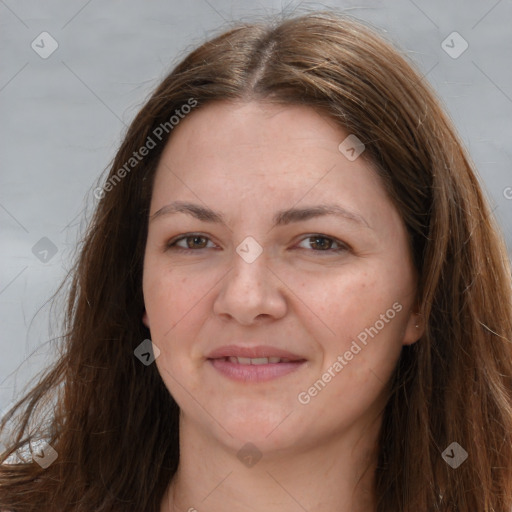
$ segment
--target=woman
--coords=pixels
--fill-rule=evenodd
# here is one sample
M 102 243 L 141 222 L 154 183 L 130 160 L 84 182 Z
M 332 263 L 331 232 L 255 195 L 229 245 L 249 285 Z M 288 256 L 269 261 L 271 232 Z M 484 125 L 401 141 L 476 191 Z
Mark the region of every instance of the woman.
M 241 25 L 206 43 L 186 57 L 160 85 L 130 126 L 104 186 L 94 192 L 100 200 L 72 277 L 63 354 L 58 363 L 25 398 L 26 411 L 17 424 L 3 423 L 14 435 L 3 459 L 29 445 L 32 456 L 23 464 L 3 464 L 0 471 L 0 507 L 18 512 L 47 510 L 72 511 L 274 510 L 403 511 L 512 511 L 512 333 L 511 274 L 507 253 L 466 153 L 430 88 L 394 48 L 362 24 L 331 12 L 320 12 L 276 23 Z M 32 426 L 37 408 L 50 398 L 56 399 L 51 421 L 35 432 Z

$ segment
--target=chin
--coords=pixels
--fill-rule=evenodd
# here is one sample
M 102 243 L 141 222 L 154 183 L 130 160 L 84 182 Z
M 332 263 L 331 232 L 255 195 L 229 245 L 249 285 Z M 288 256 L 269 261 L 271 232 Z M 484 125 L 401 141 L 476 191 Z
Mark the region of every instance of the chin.
M 222 437 L 224 442 L 235 449 L 239 449 L 241 445 L 249 442 L 254 444 L 263 451 L 284 448 L 290 445 L 298 433 L 298 427 L 293 420 L 292 415 L 288 417 L 289 411 L 285 408 L 277 408 L 276 406 L 275 410 L 257 411 L 252 411 L 241 417 L 239 413 L 234 417 L 228 415 L 224 415 L 221 425 L 227 430 L 220 427 L 216 429 Z M 226 430 L 232 435 L 234 437 L 230 437 Z

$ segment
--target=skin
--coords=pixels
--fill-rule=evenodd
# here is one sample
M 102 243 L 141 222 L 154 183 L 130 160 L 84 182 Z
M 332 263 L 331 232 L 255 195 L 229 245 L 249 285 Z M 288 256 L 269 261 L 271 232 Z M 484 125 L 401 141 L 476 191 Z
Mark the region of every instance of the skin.
M 227 226 L 206 222 L 183 213 L 155 216 L 149 223 L 143 278 L 145 306 L 143 321 L 150 329 L 153 343 L 161 350 L 156 365 L 169 391 L 180 406 L 180 466 L 162 502 L 161 512 L 176 510 L 241 511 L 311 511 L 329 510 L 368 512 L 376 510 L 373 492 L 376 445 L 390 379 L 403 345 L 416 343 L 424 329 L 415 310 L 416 278 L 404 224 L 369 162 L 362 157 L 350 162 L 337 148 L 349 134 L 310 107 L 273 105 L 254 101 L 245 103 L 219 102 L 196 109 L 175 128 L 157 169 L 149 217 L 173 200 L 190 201 L 223 213 Z M 297 371 L 267 382 L 233 382 L 221 374 L 205 359 L 209 351 L 229 344 L 270 345 L 296 353 L 308 361 Z M 272 217 L 279 209 L 335 203 L 364 218 L 364 223 L 335 216 L 319 217 L 272 228 Z M 372 339 L 337 373 L 331 369 L 360 333 L 376 323 L 396 303 L 402 308 Z M 254 238 L 264 251 L 253 263 L 246 262 L 235 250 L 248 235 Z M 297 399 L 330 368 L 331 380 L 306 405 Z M 236 453 L 250 441 L 262 457 L 252 468 L 242 464 Z M 178 241 L 181 253 L 165 245 L 179 235 L 191 233 L 204 238 Z M 327 238 L 315 243 L 315 233 Z

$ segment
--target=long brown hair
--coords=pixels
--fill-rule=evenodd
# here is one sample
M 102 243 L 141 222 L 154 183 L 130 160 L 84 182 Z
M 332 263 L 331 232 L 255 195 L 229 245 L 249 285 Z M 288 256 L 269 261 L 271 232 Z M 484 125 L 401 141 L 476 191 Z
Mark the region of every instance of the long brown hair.
M 82 243 L 71 281 L 61 356 L 55 365 L 4 419 L 0 429 L 11 432 L 11 440 L 2 460 L 38 435 L 34 418 L 39 405 L 53 397 L 55 407 L 43 433 L 59 456 L 46 470 L 33 463 L 0 465 L 0 507 L 18 511 L 156 511 L 179 463 L 178 406 L 165 387 L 155 365 L 147 367 L 134 357 L 134 349 L 150 335 L 143 322 L 142 268 L 153 179 L 163 147 L 172 134 L 169 116 L 194 99 L 194 111 L 215 100 L 260 100 L 312 106 L 366 144 L 365 156 L 375 165 L 410 234 L 412 255 L 419 274 L 418 303 L 427 331 L 417 343 L 404 347 L 397 365 L 382 424 L 375 492 L 380 512 L 456 511 L 510 512 L 512 508 L 512 293 L 510 264 L 504 244 L 462 144 L 431 88 L 393 46 L 366 25 L 330 10 L 290 18 L 236 25 L 193 51 L 164 79 L 130 126 L 110 170 L 108 191 L 104 191 Z M 455 469 L 446 463 L 441 453 L 455 441 L 468 452 L 468 459 Z M 146 156 L 112 180 L 150 138 L 156 143 Z

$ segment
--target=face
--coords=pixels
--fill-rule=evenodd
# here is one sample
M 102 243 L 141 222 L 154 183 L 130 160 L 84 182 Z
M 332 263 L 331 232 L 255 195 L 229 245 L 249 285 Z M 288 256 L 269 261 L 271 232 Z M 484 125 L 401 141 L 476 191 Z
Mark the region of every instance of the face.
M 368 161 L 337 148 L 349 134 L 312 109 L 301 106 L 277 106 L 259 102 L 241 103 L 218 102 L 191 113 L 173 132 L 156 171 L 144 263 L 143 288 L 146 311 L 143 318 L 160 353 L 155 362 L 166 386 L 182 410 L 182 429 L 191 425 L 235 450 L 248 441 L 265 450 L 312 446 L 350 429 L 358 429 L 384 407 L 387 387 L 403 345 L 415 342 L 422 334 L 413 311 L 416 281 L 405 226 Z M 332 207 L 335 213 L 321 214 L 321 205 Z

